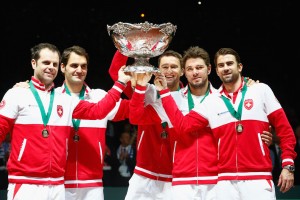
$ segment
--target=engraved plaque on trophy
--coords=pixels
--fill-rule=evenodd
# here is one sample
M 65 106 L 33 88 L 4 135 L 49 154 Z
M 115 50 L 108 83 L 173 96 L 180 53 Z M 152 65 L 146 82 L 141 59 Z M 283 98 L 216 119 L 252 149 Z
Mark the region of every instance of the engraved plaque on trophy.
M 167 49 L 172 39 L 175 34 L 177 26 L 170 23 L 154 24 L 147 22 L 141 23 L 137 23 L 135 24 L 119 22 L 111 26 L 107 25 L 108 34 L 110 35 L 113 41 L 116 48 L 124 55 L 129 57 L 134 58 L 133 64 L 126 66 L 125 71 L 128 72 L 142 73 L 149 72 L 156 72 L 159 70 L 149 63 L 149 59 L 160 55 Z

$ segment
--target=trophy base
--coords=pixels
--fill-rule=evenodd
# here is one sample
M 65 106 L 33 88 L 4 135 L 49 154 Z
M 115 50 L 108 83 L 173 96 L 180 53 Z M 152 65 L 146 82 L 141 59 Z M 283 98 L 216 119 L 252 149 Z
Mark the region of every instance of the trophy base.
M 129 66 L 131 65 L 127 66 L 124 70 L 124 72 L 128 72 L 141 73 L 145 73 L 149 72 L 154 73 L 159 72 L 159 69 L 152 66 Z

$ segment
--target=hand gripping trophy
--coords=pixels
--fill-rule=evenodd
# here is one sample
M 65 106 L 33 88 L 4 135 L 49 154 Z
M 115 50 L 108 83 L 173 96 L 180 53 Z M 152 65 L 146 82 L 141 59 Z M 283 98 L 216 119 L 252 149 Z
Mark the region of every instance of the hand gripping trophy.
M 133 65 L 128 65 L 125 69 L 126 72 L 142 73 L 149 72 L 153 73 L 158 72 L 158 69 L 150 64 L 149 61 L 150 58 L 160 55 L 167 49 L 172 39 L 175 34 L 177 26 L 170 23 L 158 24 L 154 24 L 147 22 L 134 24 L 119 22 L 111 26 L 107 25 L 108 34 L 110 35 L 113 41 L 116 48 L 124 55 L 135 59 Z

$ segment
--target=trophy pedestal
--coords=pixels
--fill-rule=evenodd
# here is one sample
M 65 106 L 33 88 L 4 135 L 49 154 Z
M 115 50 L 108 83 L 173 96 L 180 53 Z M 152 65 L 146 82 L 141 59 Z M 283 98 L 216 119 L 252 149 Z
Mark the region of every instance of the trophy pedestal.
M 144 73 L 148 72 L 155 73 L 159 71 L 158 68 L 157 68 L 153 66 L 149 63 L 149 58 L 139 57 L 137 57 L 133 59 L 135 60 L 133 64 L 131 65 L 126 66 L 126 69 L 125 67 L 124 72 Z

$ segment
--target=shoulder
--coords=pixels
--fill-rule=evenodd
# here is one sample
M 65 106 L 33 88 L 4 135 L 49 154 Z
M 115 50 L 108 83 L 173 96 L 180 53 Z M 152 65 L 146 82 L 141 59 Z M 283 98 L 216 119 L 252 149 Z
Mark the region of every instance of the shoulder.
M 21 96 L 27 93 L 31 93 L 31 92 L 30 88 L 12 87 L 14 88 L 10 88 L 5 94 L 5 96 L 12 95 L 17 96 Z
M 87 98 L 93 101 L 98 101 L 102 99 L 107 93 L 105 90 L 97 88 L 98 89 L 89 89 L 87 94 Z
M 256 83 L 250 86 L 248 86 L 248 89 L 258 91 L 267 91 L 265 90 L 269 91 L 272 91 L 271 87 L 267 84 L 265 83 Z
M 63 89 L 63 87 L 59 86 L 61 87 L 56 87 L 55 89 L 55 93 L 56 92 L 62 93 Z

